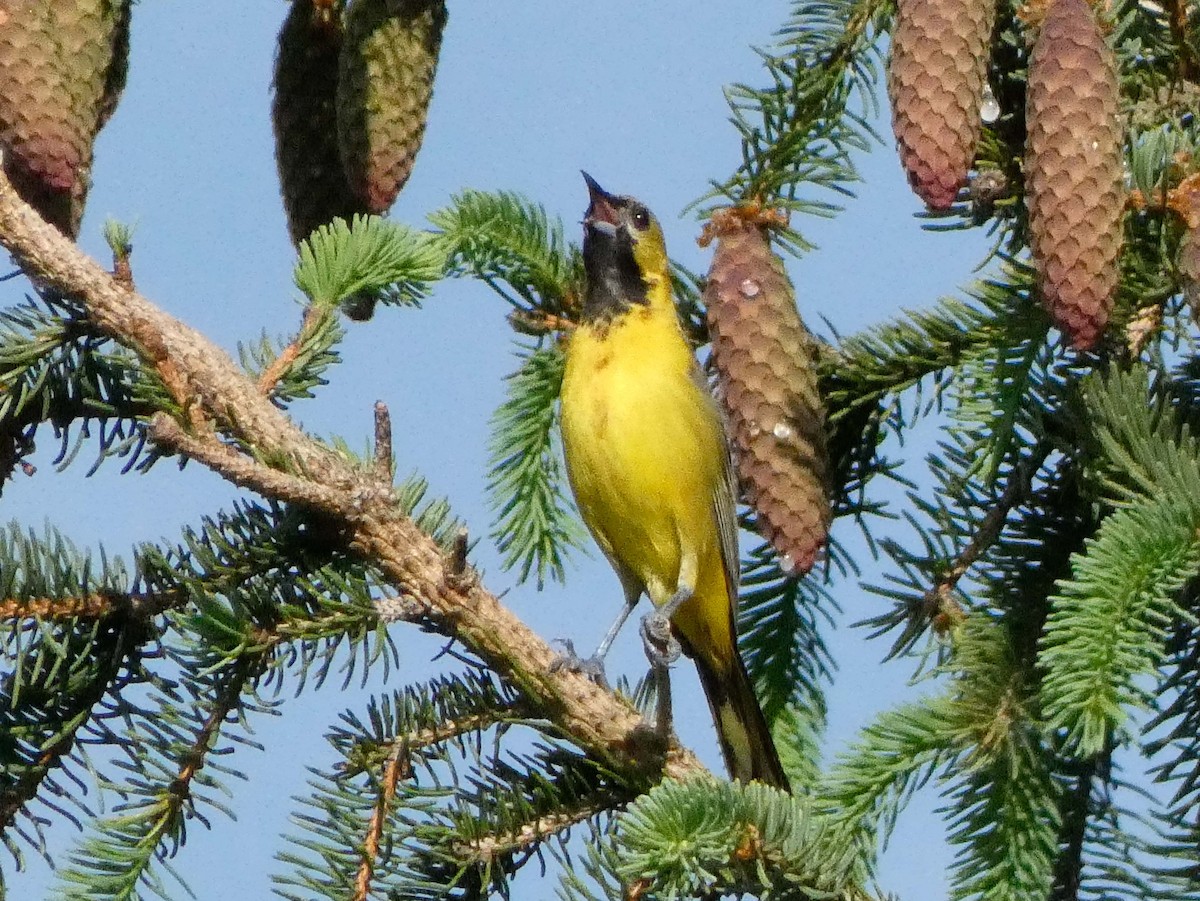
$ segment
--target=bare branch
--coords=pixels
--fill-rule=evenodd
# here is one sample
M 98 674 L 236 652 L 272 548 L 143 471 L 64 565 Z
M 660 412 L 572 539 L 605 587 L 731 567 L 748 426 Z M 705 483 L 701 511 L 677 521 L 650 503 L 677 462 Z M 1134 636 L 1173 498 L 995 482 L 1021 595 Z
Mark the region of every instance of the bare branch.
M 381 400 L 375 402 L 374 409 L 375 440 L 374 451 L 374 462 L 376 478 L 381 482 L 390 485 L 393 479 L 394 465 L 392 424 L 389 411 L 385 403 Z

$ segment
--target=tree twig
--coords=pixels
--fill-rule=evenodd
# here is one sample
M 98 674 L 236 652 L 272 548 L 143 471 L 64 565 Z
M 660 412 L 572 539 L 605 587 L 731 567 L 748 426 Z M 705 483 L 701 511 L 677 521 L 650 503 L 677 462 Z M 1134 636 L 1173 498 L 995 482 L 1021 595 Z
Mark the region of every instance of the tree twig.
M 148 618 L 180 605 L 187 600 L 179 593 L 152 593 L 148 594 L 128 593 L 94 592 L 88 594 L 59 597 L 15 598 L 0 598 L 0 620 L 35 619 L 45 621 L 77 619 L 97 619 L 119 615 L 134 618 Z
M 328 309 L 311 304 L 305 312 L 299 332 L 260 376 L 257 387 L 261 395 L 268 396 L 273 392 L 278 383 L 288 372 L 299 355 L 305 341 L 332 313 Z
M 1200 60 L 1188 39 L 1188 16 L 1189 4 L 1188 0 L 1167 0 L 1167 9 L 1170 30 L 1179 55 L 1179 73 L 1181 77 L 1193 81 L 1200 81 Z
M 373 455 L 376 478 L 383 484 L 391 485 L 394 471 L 393 437 L 390 413 L 385 403 L 380 400 L 374 404 L 374 420 L 375 442 Z
M 1029 492 L 1032 476 L 1045 457 L 1046 449 L 1038 448 L 1029 460 L 1022 460 L 1015 466 L 1000 497 L 984 516 L 974 533 L 950 566 L 924 594 L 924 614 L 943 630 L 961 621 L 966 616 L 953 594 L 959 581 L 998 538 L 1011 511 Z
M 407 775 L 408 763 L 407 755 L 399 742 L 395 744 L 384 767 L 377 798 L 362 846 L 360 865 L 356 877 L 353 901 L 367 901 L 371 894 L 371 882 L 387 817 L 400 779 Z

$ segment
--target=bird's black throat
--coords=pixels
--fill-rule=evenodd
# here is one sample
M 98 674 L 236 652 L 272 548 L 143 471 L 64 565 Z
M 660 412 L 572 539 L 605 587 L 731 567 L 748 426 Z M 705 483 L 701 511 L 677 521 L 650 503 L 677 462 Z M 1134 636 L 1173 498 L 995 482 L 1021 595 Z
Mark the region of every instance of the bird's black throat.
M 585 322 L 609 319 L 627 310 L 635 304 L 648 304 L 648 285 L 635 259 L 632 239 L 625 228 L 619 227 L 610 232 L 589 223 L 585 229 L 583 252 L 587 282 L 582 313 Z

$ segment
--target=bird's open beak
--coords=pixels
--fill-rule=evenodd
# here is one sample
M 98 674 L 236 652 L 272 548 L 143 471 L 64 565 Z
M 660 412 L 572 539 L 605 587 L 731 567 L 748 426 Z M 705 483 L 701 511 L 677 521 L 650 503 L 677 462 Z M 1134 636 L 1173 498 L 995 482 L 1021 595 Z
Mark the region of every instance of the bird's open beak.
M 607 192 L 586 172 L 581 172 L 588 188 L 590 197 L 590 203 L 585 215 L 584 223 L 594 227 L 601 226 L 599 230 L 611 232 L 618 226 L 618 217 L 616 204 L 617 198 Z

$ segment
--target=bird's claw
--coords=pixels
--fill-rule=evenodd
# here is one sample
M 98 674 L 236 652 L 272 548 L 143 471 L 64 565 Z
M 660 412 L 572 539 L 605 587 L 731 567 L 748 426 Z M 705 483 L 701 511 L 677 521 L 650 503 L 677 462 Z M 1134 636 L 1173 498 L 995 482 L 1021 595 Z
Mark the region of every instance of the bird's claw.
M 593 682 L 606 689 L 610 686 L 606 677 L 603 659 L 595 655 L 587 658 L 582 658 L 576 653 L 573 642 L 569 639 L 559 639 L 555 642 L 562 646 L 565 651 L 550 665 L 551 672 L 563 671 L 577 673 L 585 676 Z
M 672 632 L 670 620 L 660 612 L 656 611 L 645 615 L 641 621 L 641 636 L 646 653 L 652 665 L 665 668 L 677 661 L 682 653 L 681 645 Z

